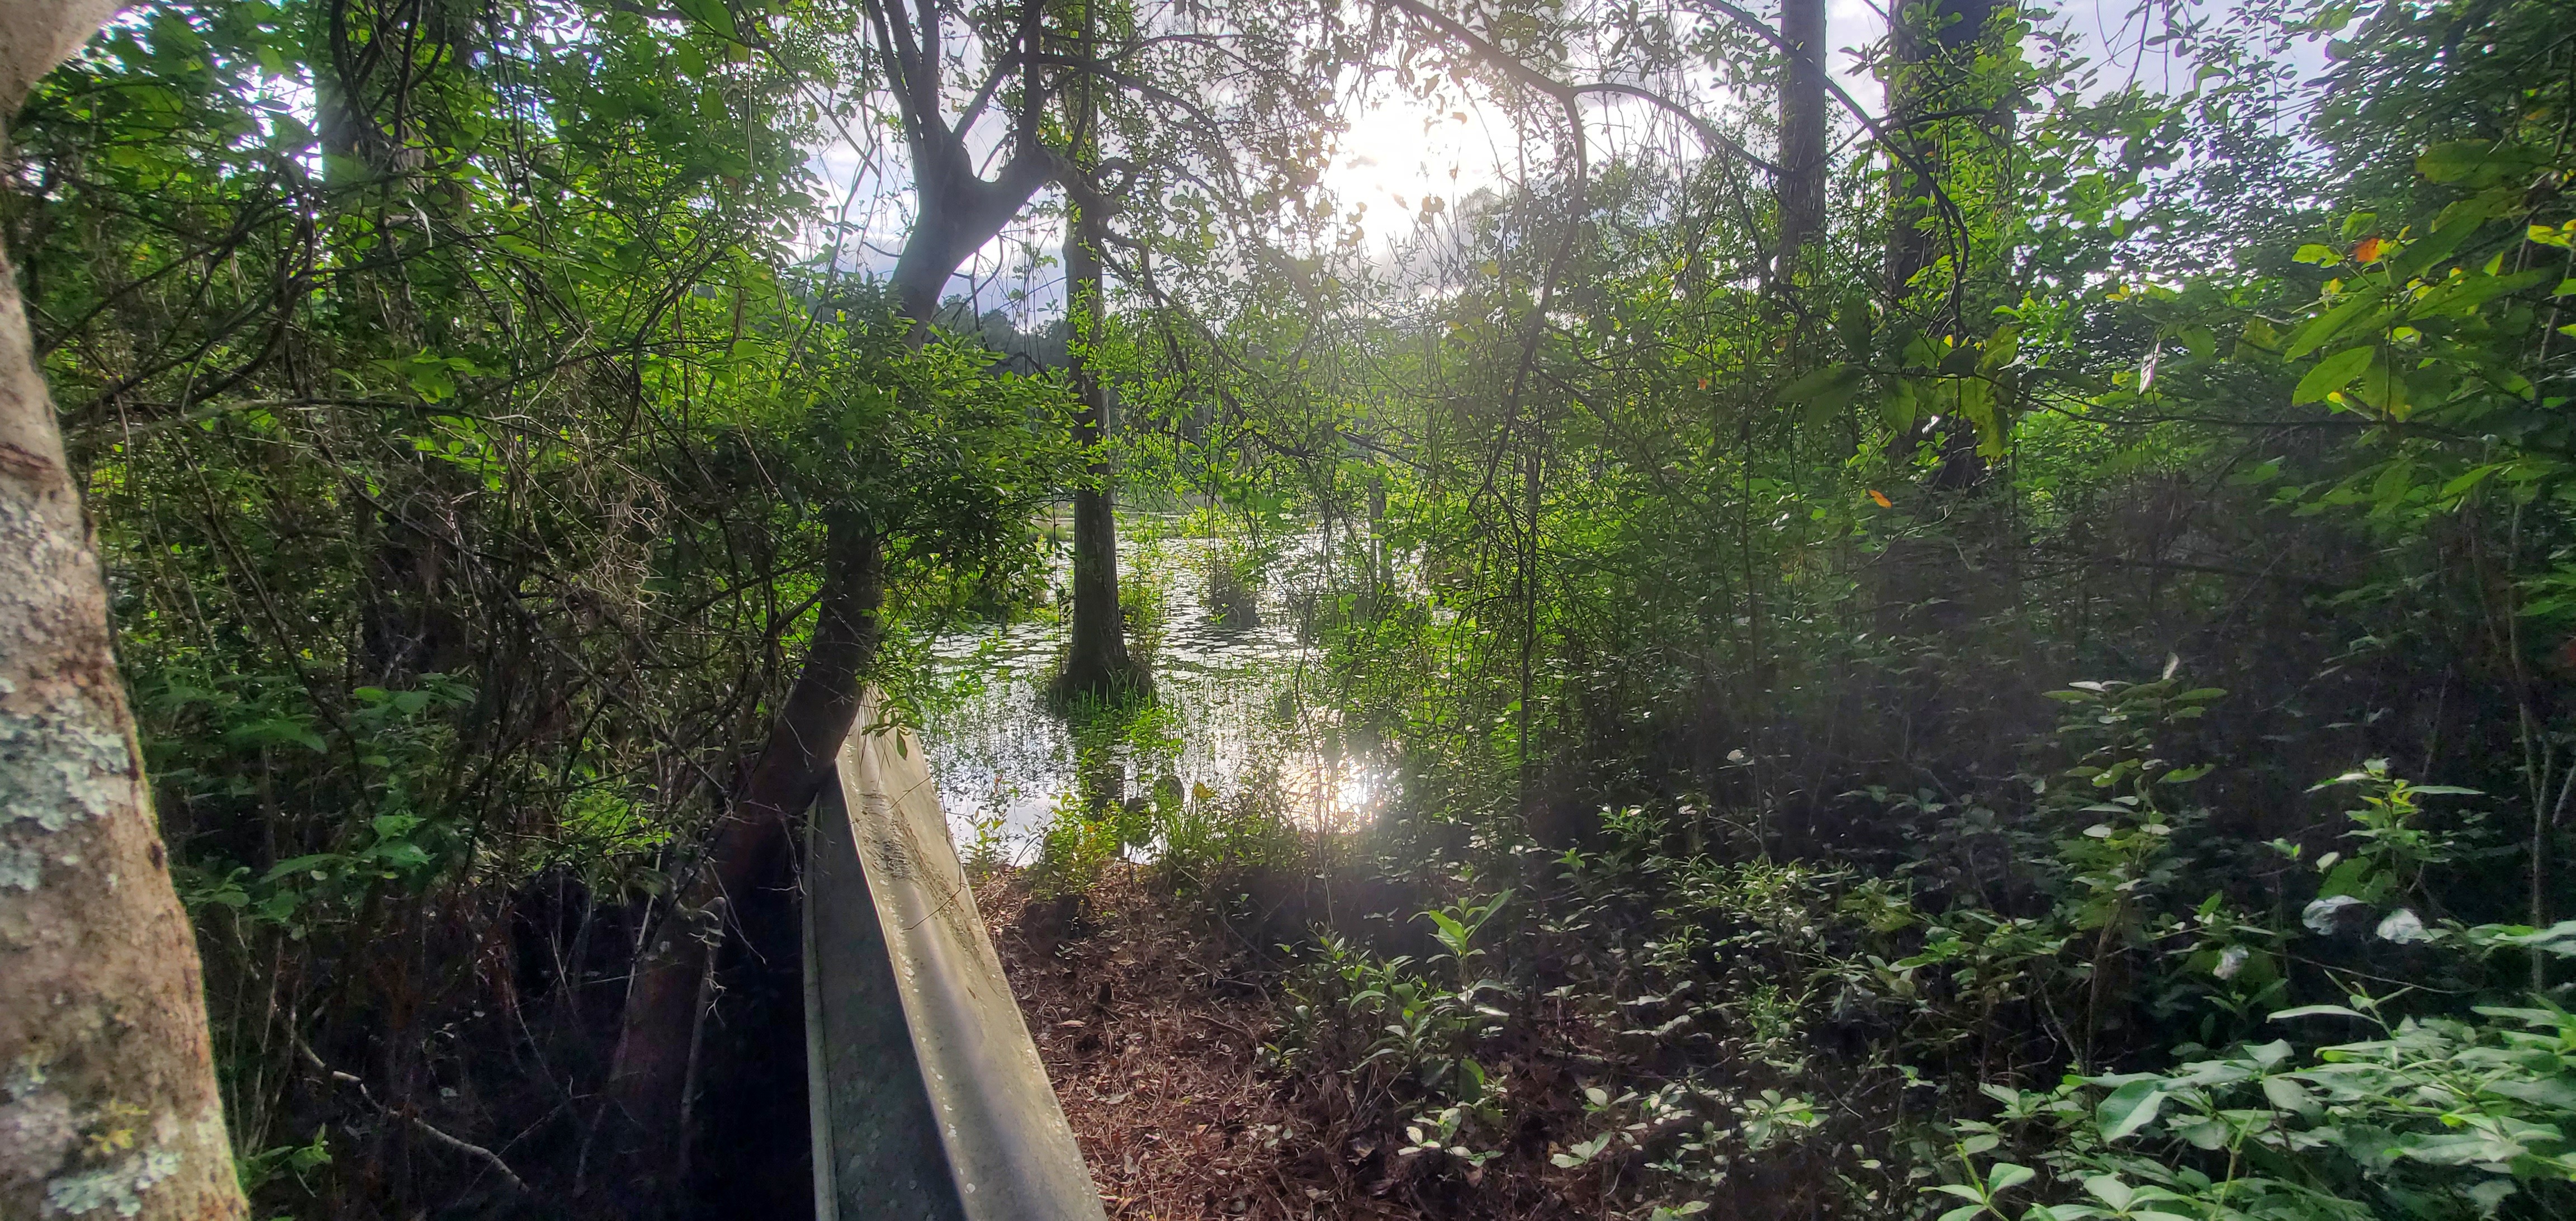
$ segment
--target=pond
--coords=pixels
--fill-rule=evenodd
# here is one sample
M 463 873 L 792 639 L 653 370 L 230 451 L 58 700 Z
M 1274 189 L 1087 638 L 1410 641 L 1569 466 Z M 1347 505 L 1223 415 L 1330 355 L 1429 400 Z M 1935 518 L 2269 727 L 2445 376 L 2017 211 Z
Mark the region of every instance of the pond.
M 1211 601 L 1210 563 L 1220 543 L 1177 531 L 1178 519 L 1122 514 L 1120 548 L 1122 590 L 1142 590 L 1162 614 L 1142 617 L 1155 688 L 1152 703 L 1120 711 L 1066 714 L 1048 707 L 1044 691 L 1062 665 L 1067 631 L 1063 616 L 1047 614 L 1002 626 L 941 636 L 933 645 L 934 662 L 952 694 L 924 711 L 923 740 L 961 855 L 993 864 L 1026 864 L 1057 813 L 1085 800 L 1125 802 L 1161 793 L 1200 806 L 1258 796 L 1302 827 L 1349 827 L 1371 816 L 1389 794 L 1382 769 L 1345 739 L 1322 690 L 1321 654 L 1300 632 L 1300 608 L 1311 607 L 1327 576 L 1321 531 L 1289 537 L 1251 585 L 1251 622 L 1227 621 Z M 1070 557 L 1058 549 L 1048 578 L 1059 607 L 1069 578 Z

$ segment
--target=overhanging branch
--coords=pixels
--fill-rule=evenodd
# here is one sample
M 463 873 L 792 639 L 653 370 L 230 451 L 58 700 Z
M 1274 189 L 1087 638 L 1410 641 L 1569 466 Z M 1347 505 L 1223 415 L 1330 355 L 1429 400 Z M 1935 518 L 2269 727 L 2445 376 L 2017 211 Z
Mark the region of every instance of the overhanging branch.
M 1637 85 L 1618 82 L 1563 83 L 1537 69 L 1457 21 L 1416 0 L 1374 0 L 1379 7 L 1404 13 L 1458 44 L 1515 83 L 1555 100 L 1572 113 L 1575 102 L 1582 94 L 1597 93 L 1636 98 L 1682 120 L 1709 147 L 1750 163 L 1775 176 L 1781 172 L 1776 164 L 1754 154 L 1688 108 L 1658 92 Z

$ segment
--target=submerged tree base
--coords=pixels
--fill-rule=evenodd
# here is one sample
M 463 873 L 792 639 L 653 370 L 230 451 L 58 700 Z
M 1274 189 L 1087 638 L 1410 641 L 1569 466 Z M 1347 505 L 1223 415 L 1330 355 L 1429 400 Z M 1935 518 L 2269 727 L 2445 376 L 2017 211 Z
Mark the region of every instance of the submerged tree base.
M 1113 708 L 1125 708 L 1151 703 L 1156 696 L 1153 678 L 1149 668 L 1131 661 L 1124 665 L 1093 665 L 1077 668 L 1070 666 L 1045 688 L 1045 698 L 1049 709 L 1062 715 L 1078 717 Z

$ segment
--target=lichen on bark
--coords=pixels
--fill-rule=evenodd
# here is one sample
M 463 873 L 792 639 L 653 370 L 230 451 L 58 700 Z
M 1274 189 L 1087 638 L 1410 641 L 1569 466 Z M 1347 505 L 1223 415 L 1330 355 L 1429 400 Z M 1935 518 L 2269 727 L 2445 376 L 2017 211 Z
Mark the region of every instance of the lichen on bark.
M 35 362 L 14 272 L 0 250 L 0 999 L 0 1217 L 105 1216 L 225 1221 L 244 1215 L 214 1076 L 195 939 L 171 881 L 134 746 L 133 725 L 113 656 L 106 592 L 46 387 Z M 90 35 L 115 7 L 89 0 L 0 0 L 0 115 L 13 111 L 28 82 Z

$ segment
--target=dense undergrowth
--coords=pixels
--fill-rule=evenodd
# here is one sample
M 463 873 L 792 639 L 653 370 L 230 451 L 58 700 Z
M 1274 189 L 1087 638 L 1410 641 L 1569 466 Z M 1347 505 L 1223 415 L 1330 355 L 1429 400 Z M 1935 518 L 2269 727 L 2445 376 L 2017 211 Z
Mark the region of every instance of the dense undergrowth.
M 1214 914 L 1279 946 L 1284 993 L 1269 1062 L 1324 1130 L 1360 1134 L 1385 1196 L 1433 1216 L 2551 1217 L 2575 1208 L 2576 1018 L 2569 1017 L 2568 761 L 2564 502 L 2568 101 L 2548 5 L 2304 14 L 2341 35 L 2322 86 L 2299 86 L 2247 38 L 2275 13 L 2164 30 L 2214 85 L 2180 98 L 2064 96 L 1997 148 L 1951 132 L 1944 153 L 2010 175 L 1970 180 L 2012 259 L 1958 257 L 1898 299 L 1791 293 L 1803 317 L 1767 326 L 1758 299 L 1698 293 L 1691 232 L 1654 223 L 1658 202 L 1609 179 L 1582 299 L 1561 326 L 1524 334 L 1474 275 L 1538 256 L 1498 212 L 1459 255 L 1460 291 L 1342 341 L 1311 419 L 1401 459 L 1321 464 L 1284 453 L 1254 481 L 1322 511 L 1339 573 L 1301 596 L 1348 734 L 1376 740 L 1407 786 L 1383 824 L 1318 850 L 1270 840 L 1196 888 Z M 1173 839 L 1173 876 L 1203 879 L 1207 851 Z M 1857 401 L 1878 427 L 1845 433 Z
M 1284 1086 L 1348 1129 L 1384 1139 L 1400 1195 L 1431 1215 L 1839 1215 L 2170 1216 L 2191 1217 L 2556 1216 L 2569 1207 L 2566 1140 L 2576 1025 L 2542 975 L 2576 946 L 2576 926 L 2469 925 L 2442 915 L 2438 897 L 2497 855 L 2432 803 L 2470 796 L 2393 777 L 2382 760 L 2330 780 L 2308 842 L 2253 846 L 2201 834 L 2211 814 L 2190 789 L 2204 768 L 2167 762 L 2176 721 L 2216 695 L 2169 680 L 2067 689 L 2074 717 L 2036 745 L 2057 767 L 1989 806 L 1924 800 L 1905 813 L 1925 849 L 1884 870 L 1770 854 L 1749 819 L 1693 806 L 1609 809 L 1585 844 L 1552 851 L 1502 832 L 1394 894 L 1459 896 L 1421 910 L 1347 911 L 1310 944 L 1285 944 L 1283 1013 L 1268 1055 Z
M 1230 968 L 1274 991 L 1258 1100 L 1289 1134 L 1265 1173 L 1282 1192 L 1321 1182 L 1328 1212 L 1446 1216 L 1886 1215 L 2229 1218 L 2558 1216 L 2571 1206 L 2567 1125 L 2576 1110 L 2576 1019 L 2563 1006 L 2576 926 L 2473 923 L 2457 909 L 2517 853 L 2475 789 L 2413 783 L 2376 758 L 2310 786 L 2291 835 L 2264 842 L 2211 833 L 2222 766 L 2201 762 L 2206 714 L 2233 697 L 2170 670 L 2144 682 L 2086 681 L 2050 693 L 2061 720 L 2022 745 L 2022 769 L 1993 792 L 1858 791 L 1898 845 L 1873 857 L 1803 853 L 1757 809 L 1668 802 L 1607 808 L 1574 844 L 1542 847 L 1516 820 L 1405 819 L 1354 835 L 1301 833 L 1249 791 L 1220 812 L 1198 813 L 1164 793 L 1089 818 L 1068 806 L 1026 879 L 1052 904 L 1051 943 L 1090 936 L 1084 913 L 1115 852 L 1072 853 L 1074 828 L 1155 854 L 1117 876 L 1226 935 Z M 1169 996 L 1131 997 L 1148 1014 Z

